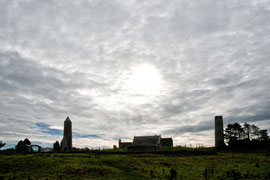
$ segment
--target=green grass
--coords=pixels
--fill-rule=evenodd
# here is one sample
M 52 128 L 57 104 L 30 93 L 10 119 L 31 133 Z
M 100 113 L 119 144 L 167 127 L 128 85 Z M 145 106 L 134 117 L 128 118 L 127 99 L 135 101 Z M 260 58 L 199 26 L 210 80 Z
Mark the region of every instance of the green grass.
M 196 148 L 184 147 L 180 146 L 178 147 L 162 147 L 162 150 L 169 151 L 212 151 L 216 149 L 213 147 L 202 147 Z
M 17 155 L 8 156 L 0 155 L 0 178 L 11 179 L 29 179 L 89 179 L 169 179 L 171 169 L 175 169 L 177 173 L 176 179 L 262 179 L 270 179 L 270 157 L 268 152 L 252 153 L 242 153 L 222 152 L 217 155 L 209 156 L 201 156 L 165 155 L 141 154 L 123 155 L 89 154 L 85 153 L 77 154 L 39 154 Z

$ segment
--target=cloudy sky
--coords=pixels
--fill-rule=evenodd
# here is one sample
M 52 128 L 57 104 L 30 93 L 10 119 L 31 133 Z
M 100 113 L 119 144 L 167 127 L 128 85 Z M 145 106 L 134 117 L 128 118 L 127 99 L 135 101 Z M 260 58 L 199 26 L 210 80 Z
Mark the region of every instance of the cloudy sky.
M 214 115 L 224 115 L 224 126 L 231 122 L 249 123 L 258 125 L 262 129 L 270 129 L 270 123 L 270 2 L 266 0 L 225 1 L 209 0 L 196 1 L 192 0 L 81 0 L 0 0 L 0 139 L 7 143 L 7 147 L 14 147 L 18 141 L 27 137 L 34 143 L 50 147 L 54 141 L 62 139 L 64 121 L 68 115 L 73 122 L 73 146 L 94 148 L 99 147 L 112 147 L 120 137 L 124 141 L 131 141 L 134 135 L 149 135 L 160 134 L 164 137 L 173 137 L 175 145 L 202 144 L 208 146 L 214 146 Z

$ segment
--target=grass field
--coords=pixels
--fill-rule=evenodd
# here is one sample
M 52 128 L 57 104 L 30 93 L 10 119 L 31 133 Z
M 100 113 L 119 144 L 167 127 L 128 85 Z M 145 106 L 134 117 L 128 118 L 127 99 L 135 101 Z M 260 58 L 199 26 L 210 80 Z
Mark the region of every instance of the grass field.
M 221 152 L 217 155 L 207 156 L 201 156 L 165 155 L 142 154 L 124 155 L 88 154 L 86 153 L 72 154 L 67 153 L 63 154 L 54 153 L 50 154 L 41 154 L 15 155 L 8 156 L 4 155 L 0 155 L 0 179 L 87 179 L 169 179 L 173 177 L 176 179 L 237 179 L 270 179 L 270 159 L 269 152 L 238 153 L 228 152 Z

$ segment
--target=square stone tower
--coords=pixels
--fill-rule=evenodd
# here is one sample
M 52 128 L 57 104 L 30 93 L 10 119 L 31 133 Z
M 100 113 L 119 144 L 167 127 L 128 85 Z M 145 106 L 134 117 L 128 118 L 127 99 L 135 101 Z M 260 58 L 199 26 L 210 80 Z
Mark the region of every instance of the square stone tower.
M 224 140 L 223 127 L 223 117 L 221 116 L 215 116 L 215 146 L 216 148 L 220 148 L 225 146 Z

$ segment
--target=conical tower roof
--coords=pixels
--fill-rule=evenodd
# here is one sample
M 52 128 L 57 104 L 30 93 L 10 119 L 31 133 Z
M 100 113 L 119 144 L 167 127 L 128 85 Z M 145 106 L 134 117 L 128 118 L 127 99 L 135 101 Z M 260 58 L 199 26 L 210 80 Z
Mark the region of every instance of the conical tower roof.
M 70 118 L 68 116 L 65 121 L 70 121 L 71 122 Z

